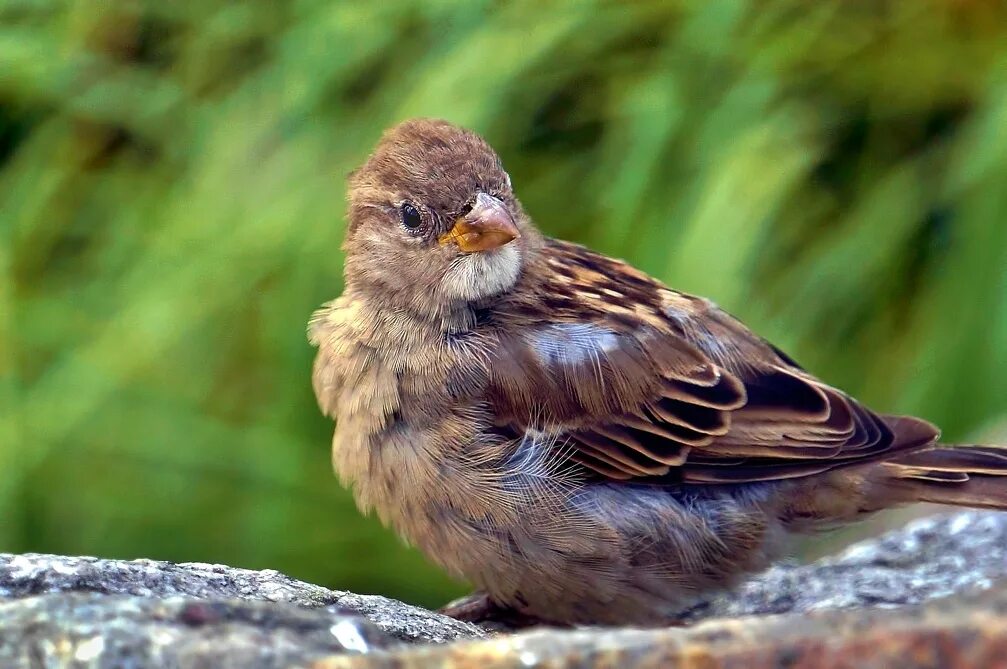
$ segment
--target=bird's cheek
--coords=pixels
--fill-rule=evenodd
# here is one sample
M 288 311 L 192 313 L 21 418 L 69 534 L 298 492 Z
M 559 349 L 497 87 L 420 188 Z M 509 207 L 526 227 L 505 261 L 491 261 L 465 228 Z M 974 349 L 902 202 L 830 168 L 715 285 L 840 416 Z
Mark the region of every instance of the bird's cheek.
M 451 298 L 471 301 L 483 299 L 500 294 L 510 289 L 516 282 L 521 270 L 521 251 L 511 243 L 494 250 L 477 253 L 461 253 L 444 274 L 441 283 L 442 291 Z

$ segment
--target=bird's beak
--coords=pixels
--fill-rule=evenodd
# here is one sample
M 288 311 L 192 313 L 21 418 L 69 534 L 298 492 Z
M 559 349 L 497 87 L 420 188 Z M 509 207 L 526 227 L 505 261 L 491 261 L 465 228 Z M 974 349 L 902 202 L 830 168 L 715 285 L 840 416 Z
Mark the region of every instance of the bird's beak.
M 520 233 L 504 204 L 498 198 L 480 192 L 470 212 L 458 219 L 450 230 L 439 238 L 439 244 L 456 243 L 460 250 L 466 252 L 480 252 L 498 248 L 519 237 Z

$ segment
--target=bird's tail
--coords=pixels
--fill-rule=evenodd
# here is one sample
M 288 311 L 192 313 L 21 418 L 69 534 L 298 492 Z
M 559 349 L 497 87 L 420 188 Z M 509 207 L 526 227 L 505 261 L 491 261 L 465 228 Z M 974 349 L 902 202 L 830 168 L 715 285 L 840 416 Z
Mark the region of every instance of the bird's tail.
M 1007 447 L 968 445 L 936 445 L 929 449 L 913 452 L 879 464 L 874 471 L 882 480 L 884 486 L 902 502 L 924 502 L 1007 511 Z

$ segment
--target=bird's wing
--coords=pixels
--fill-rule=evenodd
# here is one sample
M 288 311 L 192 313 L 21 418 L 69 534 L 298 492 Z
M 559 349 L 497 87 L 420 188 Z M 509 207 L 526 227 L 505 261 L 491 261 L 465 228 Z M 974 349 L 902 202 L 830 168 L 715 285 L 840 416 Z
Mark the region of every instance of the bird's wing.
M 502 305 L 495 318 L 511 322 L 497 330 L 499 342 L 489 366 L 488 403 L 498 428 L 519 434 L 532 430 L 553 435 L 581 464 L 608 478 L 710 484 L 802 477 L 842 466 L 879 460 L 935 442 L 937 429 L 920 419 L 882 417 L 802 370 L 789 358 L 708 301 L 673 291 L 625 264 L 566 243 L 550 242 L 542 256 L 538 276 L 550 276 L 547 282 Z

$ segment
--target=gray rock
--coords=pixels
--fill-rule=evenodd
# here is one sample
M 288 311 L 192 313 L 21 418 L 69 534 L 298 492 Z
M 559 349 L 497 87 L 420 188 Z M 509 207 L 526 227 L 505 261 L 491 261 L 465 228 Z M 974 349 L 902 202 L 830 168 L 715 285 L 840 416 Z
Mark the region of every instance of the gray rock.
M 185 596 L 204 599 L 225 598 L 286 602 L 311 607 L 324 606 L 337 603 L 345 593 L 298 581 L 273 570 L 257 571 L 200 563 L 176 563 L 148 560 L 118 560 L 89 557 L 69 557 L 40 554 L 0 554 L 0 597 L 9 598 L 54 592 L 81 591 L 154 597 Z
M 364 616 L 385 632 L 397 639 L 409 642 L 420 642 L 441 644 L 457 640 L 489 636 L 486 631 L 477 626 L 381 596 L 343 593 L 337 604 L 346 610 L 350 610 Z
M 196 600 L 182 597 L 157 598 L 93 593 L 62 593 L 33 596 L 0 604 L 0 667 L 15 669 L 34 667 L 167 667 L 276 668 L 311 662 L 336 653 L 358 654 L 393 645 L 387 636 L 360 616 L 273 602 Z
M 836 666 L 859 665 L 855 654 L 890 639 L 888 659 L 943 650 L 926 645 L 951 639 L 962 653 L 980 653 L 978 662 L 961 666 L 984 666 L 981 658 L 1007 656 L 1007 579 L 1007 549 L 1007 514 L 972 512 L 922 520 L 812 565 L 779 565 L 738 588 L 691 608 L 683 617 L 691 622 L 715 618 L 690 630 L 665 630 L 653 633 L 628 630 L 541 630 L 504 639 L 479 641 L 486 631 L 394 600 L 331 590 L 297 581 L 274 571 L 259 572 L 214 565 L 0 554 L 0 667 L 97 667 L 431 667 L 448 660 L 459 666 L 528 667 L 527 660 L 548 658 L 549 666 L 676 666 L 680 658 L 714 657 L 713 666 L 777 666 L 798 652 L 810 661 L 829 648 Z M 954 598 L 914 608 L 918 604 L 949 595 Z M 994 587 L 988 598 L 967 594 Z M 409 651 L 402 642 L 426 642 Z M 944 606 L 954 606 L 954 616 L 943 616 Z M 765 664 L 746 664 L 754 657 L 764 658 Z M 901 666 L 948 666 L 937 662 Z M 751 619 L 750 614 L 786 614 Z M 441 649 L 433 645 L 457 641 Z
M 390 652 L 379 651 L 367 656 L 341 655 L 298 666 L 313 669 L 526 669 L 530 667 L 553 669 L 776 669 L 788 668 L 841 669 L 999 669 L 1007 666 L 1007 586 L 981 592 L 970 592 L 907 607 L 827 610 L 732 619 L 714 619 L 691 626 L 647 630 L 623 628 L 562 630 L 533 630 L 491 640 L 464 641 L 444 646 L 414 646 Z
M 481 637 L 486 633 L 477 627 L 416 607 L 383 597 L 336 591 L 295 580 L 273 570 L 257 571 L 198 563 L 174 563 L 146 560 L 123 561 L 84 557 L 68 557 L 39 554 L 0 554 L 0 598 L 16 598 L 48 593 L 71 592 L 87 592 L 159 598 L 178 596 L 214 601 L 235 599 L 249 601 L 280 602 L 312 608 L 325 607 L 333 615 L 357 612 L 367 617 L 382 631 L 399 640 L 410 642 L 442 643 L 461 638 Z
M 789 564 L 778 565 L 729 592 L 716 596 L 684 613 L 683 618 L 690 622 L 713 617 L 726 617 L 862 607 L 916 604 L 973 588 L 988 588 L 997 580 L 1007 578 L 1007 513 L 975 511 L 924 518 L 875 539 L 856 544 L 836 556 L 805 565 Z

